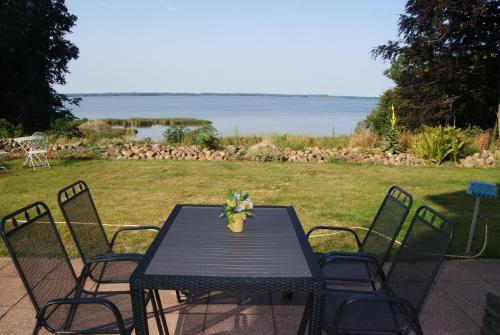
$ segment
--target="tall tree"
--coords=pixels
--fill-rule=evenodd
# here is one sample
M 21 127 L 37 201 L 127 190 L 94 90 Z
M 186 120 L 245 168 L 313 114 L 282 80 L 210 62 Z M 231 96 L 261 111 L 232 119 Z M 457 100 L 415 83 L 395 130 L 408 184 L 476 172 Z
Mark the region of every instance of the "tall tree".
M 391 95 L 398 110 L 400 123 L 414 129 L 422 124 L 455 124 L 461 126 L 477 125 L 486 128 L 492 127 L 500 112 L 500 17 L 500 2 L 485 0 L 407 0 L 406 13 L 399 18 L 399 40 L 391 41 L 374 49 L 372 55 L 391 61 L 391 67 L 385 74 L 397 84 Z
M 78 57 L 78 48 L 65 38 L 75 24 L 77 18 L 69 13 L 63 0 L 0 0 L 0 118 L 5 118 L 13 124 L 22 124 L 25 131 L 29 132 L 46 129 L 54 119 L 65 117 L 73 117 L 69 108 L 70 104 L 75 104 L 79 100 L 69 98 L 56 92 L 53 87 L 54 84 L 65 84 L 65 75 L 68 71 L 68 65 L 69 61 Z

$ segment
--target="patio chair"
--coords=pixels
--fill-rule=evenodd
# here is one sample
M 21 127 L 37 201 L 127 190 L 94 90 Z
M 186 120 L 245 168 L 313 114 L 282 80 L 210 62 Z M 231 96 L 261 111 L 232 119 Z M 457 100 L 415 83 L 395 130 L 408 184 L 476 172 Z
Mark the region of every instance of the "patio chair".
M 327 281 L 342 285 L 351 284 L 370 284 L 374 291 L 376 287 L 376 282 L 384 279 L 385 275 L 383 266 L 409 212 L 412 205 L 412 195 L 397 186 L 392 186 L 387 193 L 371 225 L 362 241 L 354 230 L 348 227 L 318 226 L 312 228 L 306 233 L 309 239 L 314 231 L 323 230 L 351 233 L 354 237 L 358 250 L 354 252 L 331 251 L 317 255 L 323 274 Z
M 84 181 L 78 181 L 60 190 L 57 195 L 57 200 L 72 237 L 74 241 L 78 252 L 84 264 L 91 262 L 93 266 L 87 268 L 88 270 L 87 276 L 93 281 L 99 284 L 120 283 L 128 283 L 130 277 L 143 256 L 138 253 L 117 253 L 113 251 L 117 239 L 123 232 L 153 230 L 159 232 L 160 228 L 156 226 L 131 226 L 123 227 L 117 230 L 109 241 L 97 211 L 88 186 Z M 178 303 L 183 302 L 179 292 L 176 292 Z
M 453 237 L 454 224 L 446 218 L 427 206 L 422 206 L 416 212 L 384 282 L 376 292 L 342 291 L 328 288 L 324 300 L 322 319 L 322 328 L 329 334 L 352 333 L 392 333 L 403 334 L 408 333 L 412 330 L 419 334 L 423 334 L 419 321 L 419 314 Z M 308 301 L 301 325 L 301 331 L 303 332 L 309 317 L 312 301 Z
M 47 155 L 48 155 L 48 138 L 46 134 L 42 132 L 35 132 L 29 140 L 28 147 L 25 149 L 27 157 L 25 161 L 23 167 L 28 163 L 31 168 L 32 166 L 35 171 L 37 167 L 46 167 L 50 168 Z
M 78 277 L 74 271 L 57 230 L 48 207 L 42 202 L 36 202 L 4 217 L 0 223 L 0 232 L 10 255 L 34 307 L 36 312 L 36 323 L 32 334 L 37 334 L 43 328 L 52 333 L 61 334 L 130 334 L 134 327 L 130 292 L 89 292 L 81 286 L 82 276 Z M 161 322 L 156 297 L 152 292 L 147 292 L 145 301 L 147 305 L 151 301 L 155 318 L 161 334 L 168 333 L 165 323 Z M 90 263 L 84 267 L 89 268 Z

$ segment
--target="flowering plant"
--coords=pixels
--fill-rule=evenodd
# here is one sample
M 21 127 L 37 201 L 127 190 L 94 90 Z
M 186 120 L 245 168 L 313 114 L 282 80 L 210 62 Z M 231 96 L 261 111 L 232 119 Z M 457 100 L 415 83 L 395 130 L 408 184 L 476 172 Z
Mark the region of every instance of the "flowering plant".
M 229 190 L 226 196 L 226 203 L 222 205 L 222 212 L 219 218 L 226 217 L 228 218 L 232 217 L 244 220 L 247 216 L 253 216 L 252 208 L 253 210 L 254 206 L 249 197 L 249 194 L 245 192 L 236 192 Z

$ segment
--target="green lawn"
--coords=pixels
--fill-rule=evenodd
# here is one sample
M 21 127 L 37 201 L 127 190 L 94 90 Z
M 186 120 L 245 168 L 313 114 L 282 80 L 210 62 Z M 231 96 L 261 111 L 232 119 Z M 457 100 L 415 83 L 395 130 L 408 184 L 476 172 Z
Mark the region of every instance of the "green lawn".
M 478 179 L 500 184 L 500 169 L 467 169 L 448 167 L 400 167 L 336 163 L 314 164 L 189 161 L 51 161 L 52 169 L 42 169 L 35 171 L 21 168 L 22 161 L 11 161 L 6 163 L 7 171 L 0 171 L 0 216 L 37 200 L 46 201 L 57 221 L 62 221 L 62 216 L 56 204 L 56 192 L 62 187 L 79 179 L 86 181 L 91 189 L 103 222 L 107 224 L 162 224 L 176 203 L 211 204 L 223 203 L 226 189 L 233 188 L 248 191 L 256 204 L 279 205 L 293 204 L 305 229 L 318 224 L 366 227 L 370 224 L 388 188 L 394 184 L 400 185 L 414 196 L 414 209 L 423 204 L 427 204 L 439 210 L 457 223 L 457 231 L 451 252 L 460 254 L 465 247 L 465 238 L 472 214 L 474 199 L 464 193 L 469 179 Z M 500 200 L 482 202 L 481 213 L 486 216 L 489 227 L 489 241 L 485 257 L 500 257 Z M 146 243 L 143 237 L 132 234 L 121 242 L 120 248 L 143 248 Z M 484 233 L 484 219 L 478 226 L 475 246 L 476 250 L 480 249 Z M 336 243 L 342 248 L 349 248 L 353 245 L 347 237 L 335 235 Z M 66 243 L 74 256 L 70 240 L 63 224 L 59 224 Z M 115 228 L 109 227 L 110 232 Z

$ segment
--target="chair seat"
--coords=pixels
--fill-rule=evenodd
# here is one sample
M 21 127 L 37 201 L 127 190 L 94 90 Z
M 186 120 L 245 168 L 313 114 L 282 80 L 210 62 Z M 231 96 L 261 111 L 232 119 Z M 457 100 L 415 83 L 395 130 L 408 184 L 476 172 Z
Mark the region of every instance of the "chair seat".
M 136 268 L 138 263 L 134 261 L 116 261 L 114 262 L 99 262 L 91 271 L 93 278 L 99 279 L 103 282 L 124 283 L 128 283 L 129 279 L 133 272 Z M 121 253 L 117 254 L 112 255 L 118 255 L 138 257 L 142 257 L 143 255 L 136 253 Z
M 47 154 L 47 150 L 30 150 L 31 153 L 38 154 Z
M 336 325 L 338 330 L 345 331 L 349 330 L 349 334 L 357 332 L 369 331 L 388 332 L 395 332 L 404 331 L 410 324 L 406 315 L 395 305 L 390 305 L 385 303 L 365 302 L 360 303 L 354 303 L 346 308 L 341 320 L 340 324 Z M 353 294 L 360 295 L 360 292 L 350 291 L 346 291 L 328 290 L 325 296 L 325 300 L 322 319 L 323 325 L 327 328 L 333 327 L 334 320 L 336 312 L 341 305 L 348 300 Z M 368 296 L 372 296 L 377 294 L 384 295 L 379 292 L 373 293 L 363 293 Z
M 325 279 L 328 281 L 370 282 L 370 278 L 376 277 L 377 271 L 376 266 L 370 262 L 348 261 L 337 261 L 333 262 L 330 262 L 324 265 L 322 269 L 322 273 Z M 335 255 L 356 256 L 365 254 L 342 252 L 344 253 L 336 252 Z
M 81 331 L 107 334 L 120 333 L 114 314 L 105 306 L 97 304 L 81 304 L 77 305 L 60 305 L 52 310 L 48 310 L 46 315 L 50 315 L 47 319 L 48 326 L 57 329 L 64 329 L 68 331 L 79 332 Z M 126 332 L 130 334 L 134 328 L 132 304 L 130 294 L 126 293 L 100 293 L 92 294 L 87 293 L 80 295 L 80 298 L 103 298 L 111 302 L 117 307 L 121 314 Z M 149 300 L 149 296 L 146 296 L 147 300 Z

